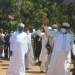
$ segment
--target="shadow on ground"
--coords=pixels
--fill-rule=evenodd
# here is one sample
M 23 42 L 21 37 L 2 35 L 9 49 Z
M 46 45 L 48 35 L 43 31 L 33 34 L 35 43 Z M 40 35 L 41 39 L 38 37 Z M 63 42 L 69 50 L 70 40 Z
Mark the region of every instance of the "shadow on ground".
M 38 74 L 42 74 L 41 73 L 40 71 L 26 71 L 26 73 Z M 44 72 L 43 71 L 43 73 L 44 73 Z
M 0 66 L 9 66 L 9 64 L 0 64 Z
M 3 69 L 9 69 L 7 68 L 0 68 Z

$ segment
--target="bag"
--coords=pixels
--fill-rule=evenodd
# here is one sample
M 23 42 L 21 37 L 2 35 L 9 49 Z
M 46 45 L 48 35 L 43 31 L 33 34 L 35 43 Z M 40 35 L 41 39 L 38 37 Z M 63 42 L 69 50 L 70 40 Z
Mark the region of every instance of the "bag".
M 48 54 L 52 53 L 52 48 L 49 43 L 49 38 L 48 36 L 48 41 L 46 45 L 46 49 L 48 50 Z

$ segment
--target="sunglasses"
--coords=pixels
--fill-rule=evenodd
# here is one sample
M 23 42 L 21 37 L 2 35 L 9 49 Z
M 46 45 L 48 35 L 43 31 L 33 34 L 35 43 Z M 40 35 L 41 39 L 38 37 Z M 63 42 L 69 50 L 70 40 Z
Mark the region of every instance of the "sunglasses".
M 65 26 L 61 26 L 61 28 L 68 29 L 70 29 L 70 27 Z

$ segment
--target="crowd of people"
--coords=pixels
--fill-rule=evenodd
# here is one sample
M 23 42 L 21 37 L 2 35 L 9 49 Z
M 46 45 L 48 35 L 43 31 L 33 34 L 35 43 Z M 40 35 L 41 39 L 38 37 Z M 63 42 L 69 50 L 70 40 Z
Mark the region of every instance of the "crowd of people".
M 30 32 L 28 27 L 27 29 L 23 23 L 20 23 L 18 29 L 18 30 L 14 31 L 16 32 L 11 31 L 9 34 L 7 29 L 4 35 L 3 33 L 3 29 L 0 29 L 0 38 L 1 42 L 0 47 L 0 59 L 1 57 L 3 49 L 4 51 L 4 58 L 8 58 L 9 56 L 10 61 L 8 69 L 6 73 L 6 75 L 12 74 L 15 75 L 25 75 L 25 70 L 27 70 L 34 65 L 37 59 L 39 64 L 40 62 L 40 66 L 39 71 L 41 73 L 45 72 L 45 75 L 70 75 L 70 71 L 71 57 L 71 53 L 73 56 L 72 58 L 75 59 L 75 39 L 73 35 L 71 34 L 70 33 L 70 24 L 66 22 L 63 22 L 61 26 L 61 28 L 59 31 L 58 26 L 59 25 L 55 24 L 51 25 L 51 27 L 46 25 L 48 25 L 48 19 L 47 17 L 43 17 L 43 22 L 41 23 L 43 23 L 41 27 L 37 30 L 33 30 L 33 32 Z M 49 49 L 47 49 L 47 43 L 49 43 Z M 75 67 L 75 62 L 74 65 Z M 1 62 L 1 58 L 0 60 Z

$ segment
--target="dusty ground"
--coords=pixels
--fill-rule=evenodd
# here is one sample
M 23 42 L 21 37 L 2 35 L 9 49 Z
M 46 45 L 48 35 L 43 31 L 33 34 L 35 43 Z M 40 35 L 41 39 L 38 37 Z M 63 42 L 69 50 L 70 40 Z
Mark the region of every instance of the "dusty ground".
M 45 73 L 40 73 L 39 70 L 39 66 L 36 65 L 36 66 L 31 67 L 30 69 L 26 71 L 26 75 L 45 75 Z M 0 62 L 0 75 L 6 75 L 6 72 L 9 64 L 9 60 L 2 60 L 2 62 Z
M 45 75 L 45 73 L 40 73 L 39 70 L 39 66 L 36 65 L 36 66 L 31 67 L 30 69 L 26 71 L 26 75 Z M 0 75 L 6 75 L 6 71 L 8 67 L 9 63 L 9 60 L 2 60 L 4 61 L 0 62 Z M 73 64 L 71 64 L 71 71 L 70 75 L 72 75 Z

